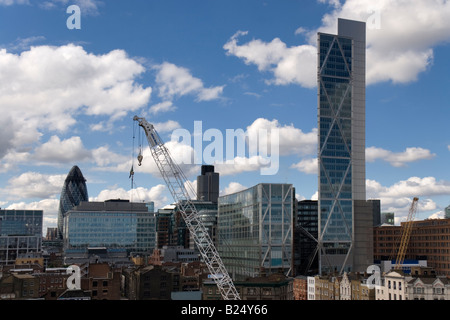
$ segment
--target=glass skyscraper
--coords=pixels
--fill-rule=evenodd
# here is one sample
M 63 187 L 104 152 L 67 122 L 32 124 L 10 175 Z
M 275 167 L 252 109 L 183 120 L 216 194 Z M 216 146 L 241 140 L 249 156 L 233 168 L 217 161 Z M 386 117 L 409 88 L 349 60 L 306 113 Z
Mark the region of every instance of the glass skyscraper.
M 64 217 L 67 211 L 68 211 L 79 204 L 83 201 L 88 201 L 88 194 L 87 190 L 86 181 L 78 166 L 73 166 L 66 178 L 62 188 L 60 199 L 58 215 L 58 235 L 61 240 L 63 236 L 63 229 Z
M 248 277 L 257 277 L 265 273 L 269 274 L 278 272 L 282 270 L 285 274 L 292 275 L 293 269 L 293 245 L 295 198 L 295 192 L 292 184 L 274 184 L 262 183 L 248 189 L 232 194 L 219 197 L 218 202 L 218 251 L 230 275 L 235 280 L 244 280 Z
M 318 139 L 319 187 L 319 269 L 320 273 L 349 271 L 353 269 L 354 257 L 359 253 L 355 251 L 355 201 L 365 201 L 365 27 L 365 22 L 338 19 L 338 35 L 318 33 L 318 121 L 319 135 Z
M 42 234 L 43 210 L 0 210 L 0 265 L 5 264 L 15 264 L 15 259 L 20 257 L 20 255 L 32 253 L 40 253 L 42 249 Z

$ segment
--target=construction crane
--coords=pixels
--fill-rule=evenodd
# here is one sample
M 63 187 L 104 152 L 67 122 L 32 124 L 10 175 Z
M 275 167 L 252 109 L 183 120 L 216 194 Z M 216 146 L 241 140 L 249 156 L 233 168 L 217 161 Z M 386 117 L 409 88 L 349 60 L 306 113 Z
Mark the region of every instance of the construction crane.
M 413 222 L 417 209 L 419 199 L 416 197 L 414 197 L 411 205 L 409 211 L 406 222 L 403 225 L 401 236 L 400 243 L 396 259 L 395 266 L 396 269 L 400 269 L 402 264 L 404 263 L 407 248 L 409 243 Z
M 187 187 L 189 183 L 181 169 L 172 158 L 168 150 L 159 136 L 153 125 L 147 122 L 145 118 L 134 116 L 133 120 L 138 122 L 143 129 L 146 135 L 152 155 L 164 180 L 178 207 L 192 237 L 202 257 L 208 268 L 212 278 L 216 284 L 224 300 L 240 300 L 239 294 L 236 289 L 204 225 L 199 217 L 195 206 L 190 197 Z M 193 190 L 190 191 L 193 195 Z

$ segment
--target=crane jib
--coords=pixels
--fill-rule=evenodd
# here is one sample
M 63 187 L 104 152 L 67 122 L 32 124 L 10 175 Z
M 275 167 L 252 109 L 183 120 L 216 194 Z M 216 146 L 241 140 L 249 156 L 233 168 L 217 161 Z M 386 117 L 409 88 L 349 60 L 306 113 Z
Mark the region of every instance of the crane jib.
M 143 128 L 146 134 L 152 155 L 174 199 L 178 203 L 181 214 L 211 274 L 211 277 L 217 285 L 224 300 L 240 300 L 240 296 L 233 283 L 209 235 L 207 230 L 199 217 L 194 204 L 189 198 L 189 194 L 185 185 L 187 180 L 184 174 L 171 157 L 167 149 L 152 124 L 148 123 L 144 118 L 134 116 L 133 120 L 138 121 L 140 126 Z

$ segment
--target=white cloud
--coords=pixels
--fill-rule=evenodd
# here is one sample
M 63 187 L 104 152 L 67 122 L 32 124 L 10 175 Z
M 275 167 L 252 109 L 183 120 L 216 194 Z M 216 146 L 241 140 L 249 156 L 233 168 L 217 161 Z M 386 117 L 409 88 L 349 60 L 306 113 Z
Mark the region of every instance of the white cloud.
M 116 153 L 111 151 L 110 150 L 108 146 L 102 146 L 100 147 L 95 149 L 91 151 L 91 156 L 93 161 L 100 167 L 106 167 L 111 165 L 114 164 L 125 163 L 123 162 L 129 161 L 129 157 L 122 155 Z
M 43 130 L 54 131 L 65 131 L 76 123 L 75 115 L 81 113 L 89 115 L 101 115 L 116 119 L 130 111 L 136 110 L 148 103 L 152 88 L 144 88 L 135 82 L 135 78 L 145 71 L 144 67 L 128 57 L 123 50 L 115 50 L 103 55 L 96 55 L 86 52 L 82 47 L 70 44 L 58 47 L 44 46 L 31 47 L 28 51 L 17 54 L 8 53 L 5 49 L 0 50 L 0 110 L 3 116 L 14 120 L 14 125 L 22 129 L 16 134 L 15 141 L 16 146 L 37 141 Z
M 247 34 L 247 32 L 239 31 L 229 39 L 229 40 L 223 47 L 228 55 L 233 55 L 243 59 L 246 64 L 255 64 L 259 71 L 268 71 L 272 73 L 274 78 L 266 82 L 278 85 L 284 85 L 294 83 L 308 88 L 312 88 L 316 86 L 316 76 L 317 71 L 316 62 L 317 57 L 316 48 L 311 45 L 305 45 L 289 47 L 277 37 L 271 41 L 267 43 L 260 40 L 253 40 L 240 46 L 237 42 L 237 38 Z
M 268 165 L 266 159 L 258 155 L 249 157 L 245 157 L 237 156 L 232 159 L 229 159 L 220 163 L 214 163 L 215 171 L 219 173 L 223 176 L 241 174 L 239 173 L 247 172 L 256 171 L 260 170 Z
M 428 149 L 424 149 L 419 147 L 414 147 L 406 148 L 404 152 L 395 153 L 391 151 L 380 148 L 374 147 L 370 147 L 366 149 L 366 161 L 371 162 L 375 161 L 379 159 L 389 162 L 392 166 L 397 167 L 405 166 L 407 162 L 408 163 L 417 161 L 421 160 L 425 160 L 433 158 L 436 155 L 431 153 Z
M 154 176 L 162 179 L 160 171 L 154 160 L 148 145 L 144 145 L 142 151 L 143 158 L 141 166 L 138 166 L 136 159 L 130 159 L 125 156 L 112 157 L 106 156 L 110 152 L 107 148 L 100 151 L 106 155 L 103 157 L 99 157 L 102 159 L 114 159 L 114 161 L 104 161 L 97 164 L 102 165 L 95 169 L 100 171 L 123 172 L 130 172 L 132 165 L 136 176 L 142 173 L 148 173 Z M 171 140 L 164 143 L 172 158 L 179 166 L 187 178 L 193 175 L 197 175 L 200 167 L 193 162 L 195 152 L 193 148 L 186 144 Z
M 44 2 L 39 1 L 39 7 L 46 9 L 52 9 L 58 6 L 63 6 L 67 7 L 74 4 L 80 7 L 81 14 L 96 15 L 99 13 L 99 6 L 103 4 L 103 2 L 96 0 L 49 0 Z
M 417 197 L 425 196 L 450 195 L 450 182 L 446 181 L 437 181 L 435 177 L 426 177 L 422 178 L 418 177 L 410 177 L 409 179 L 400 181 L 388 188 L 387 187 L 386 191 L 381 195 L 394 197 L 411 196 L 419 196 Z
M 165 194 L 166 190 L 166 185 L 159 184 L 149 189 L 142 187 L 135 188 L 130 190 L 126 190 L 122 188 L 117 188 L 105 189 L 99 192 L 99 194 L 95 197 L 90 197 L 89 201 L 103 201 L 111 199 L 120 199 L 129 200 L 133 202 L 146 202 L 153 201 L 155 205 L 155 210 L 162 207 L 167 204 L 169 200 Z
M 230 182 L 227 187 L 220 191 L 220 196 L 231 194 L 247 189 L 245 186 L 237 182 Z
M 161 102 L 151 106 L 149 110 L 150 113 L 155 115 L 164 112 L 172 111 L 176 110 L 176 107 L 174 106 L 172 101 L 165 101 Z
M 429 219 L 441 219 L 445 218 L 445 213 L 442 209 L 441 211 L 436 212 L 432 214 L 427 218 Z
M 161 133 L 170 132 L 181 127 L 179 123 L 179 122 L 172 120 L 167 120 L 169 121 L 159 123 L 155 123 L 153 124 L 158 133 Z
M 10 199 L 23 198 L 39 198 L 43 199 L 48 198 L 52 198 L 60 194 L 66 175 L 48 175 L 35 172 L 24 172 L 20 176 L 9 179 L 7 187 L 1 191 Z
M 247 134 L 258 136 L 258 130 L 266 130 L 269 132 L 272 130 L 277 130 L 279 135 L 279 155 L 290 155 L 294 154 L 299 155 L 307 155 L 317 153 L 317 130 L 315 127 L 310 133 L 305 133 L 300 129 L 296 128 L 292 125 L 281 125 L 278 120 L 275 119 L 271 121 L 264 118 L 257 118 L 251 125 L 247 127 Z M 270 146 L 269 142 L 261 139 L 260 143 Z
M 291 168 L 294 168 L 302 172 L 309 174 L 317 174 L 318 172 L 318 159 L 316 158 L 312 158 L 314 159 L 303 159 L 299 162 L 295 164 L 291 165 Z
M 10 117 L 6 116 L 7 117 L 1 117 L 0 120 L 0 128 L 2 128 L 2 133 L 0 136 L 0 159 L 2 159 L 8 152 L 13 146 L 13 143 L 15 135 L 14 133 L 15 131 L 14 127 L 15 127 Z
M 54 135 L 49 140 L 49 141 L 41 145 L 36 148 L 34 156 L 37 160 L 45 162 L 60 163 L 66 163 L 76 161 L 82 161 L 87 159 L 91 157 L 91 152 L 84 147 L 80 137 L 76 136 L 61 141 L 58 136 Z
M 18 4 L 29 4 L 29 0 L 0 0 L 0 5 L 8 6 Z
M 218 86 L 209 88 L 205 88 L 202 80 L 192 76 L 189 70 L 183 67 L 176 66 L 175 64 L 165 62 L 160 65 L 154 67 L 157 69 L 156 82 L 159 92 L 159 96 L 165 100 L 170 101 L 181 96 L 188 95 L 195 95 L 197 101 L 207 101 L 220 98 L 223 91 L 224 86 Z
M 323 17 L 319 31 L 336 33 L 337 17 L 367 22 L 367 83 L 369 84 L 385 81 L 391 81 L 395 83 L 404 83 L 416 80 L 419 74 L 424 71 L 431 65 L 433 58 L 433 47 L 441 43 L 449 42 L 450 36 L 448 32 L 450 25 L 450 3 L 446 1 L 412 0 L 406 4 L 401 0 L 381 0 L 376 2 L 369 0 L 347 0 Z M 315 36 L 311 34 L 311 41 L 315 41 Z
M 399 181 L 390 186 L 383 186 L 377 181 L 369 179 L 366 180 L 366 192 L 368 198 L 376 199 L 380 199 L 383 212 L 394 212 L 397 219 L 396 222 L 404 220 L 408 214 L 408 213 L 413 197 L 418 197 L 419 201 L 418 212 L 424 212 L 436 210 L 437 206 L 434 201 L 428 197 L 444 195 L 450 195 L 450 182 L 444 181 L 438 181 L 433 177 L 426 177 L 422 178 L 418 177 L 411 177 L 406 180 Z
M 406 5 L 404 0 L 348 0 L 341 2 L 337 0 L 318 0 L 332 5 L 332 11 L 322 17 L 322 25 L 315 30 L 308 31 L 302 27 L 297 28 L 296 33 L 306 34 L 309 39 L 307 44 L 289 47 L 277 37 L 269 42 L 255 39 L 241 45 L 237 44 L 237 39 L 248 34 L 239 30 L 224 46 L 226 53 L 243 59 L 246 64 L 253 64 L 257 66 L 259 71 L 267 71 L 273 73 L 273 79 L 267 83 L 280 84 L 288 84 L 295 83 L 307 88 L 316 87 L 317 58 L 316 54 L 317 38 L 317 32 L 337 34 L 337 18 L 342 18 L 367 22 L 367 69 L 366 73 L 367 85 L 388 81 L 395 83 L 406 83 L 417 80 L 418 76 L 432 65 L 434 53 L 433 48 L 439 44 L 446 43 L 450 40 L 450 18 L 450 1 L 410 0 Z

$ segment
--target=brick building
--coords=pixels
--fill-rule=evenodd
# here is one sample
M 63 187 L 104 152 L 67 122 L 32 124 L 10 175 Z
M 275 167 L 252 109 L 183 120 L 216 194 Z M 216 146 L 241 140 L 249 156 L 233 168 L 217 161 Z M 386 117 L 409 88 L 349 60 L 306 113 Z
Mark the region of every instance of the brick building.
M 450 276 L 450 219 L 426 219 L 428 220 L 414 221 L 413 223 L 410 240 L 407 249 L 405 259 L 418 260 L 427 260 L 427 265 L 435 270 L 437 274 Z M 382 260 L 395 259 L 397 254 L 398 246 L 401 235 L 401 226 L 391 226 L 383 225 L 374 228 L 374 260 Z

